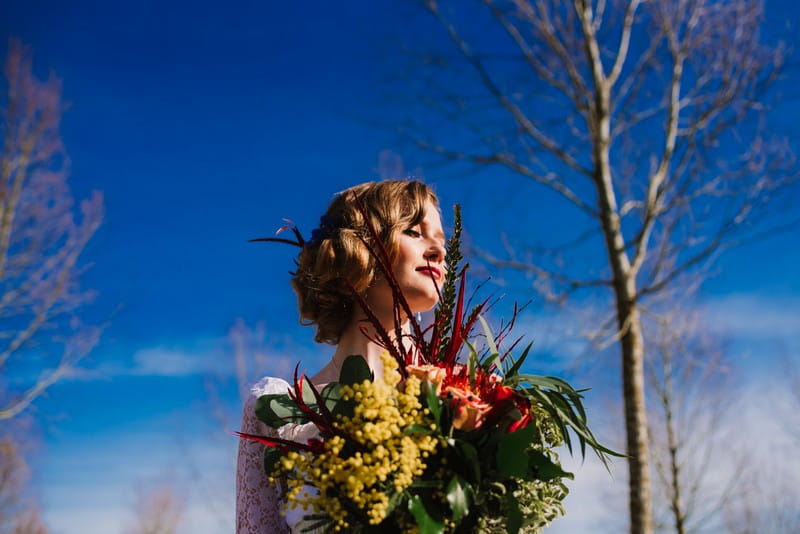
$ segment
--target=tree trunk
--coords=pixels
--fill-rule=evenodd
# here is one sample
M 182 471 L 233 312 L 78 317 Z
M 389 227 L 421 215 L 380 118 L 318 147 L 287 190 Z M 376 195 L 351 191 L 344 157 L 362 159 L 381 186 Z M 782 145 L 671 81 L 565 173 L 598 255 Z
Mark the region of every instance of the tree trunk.
M 629 475 L 630 534 L 649 534 L 653 533 L 649 455 L 648 428 L 644 392 L 644 340 L 639 310 L 636 300 L 637 292 L 635 278 L 631 270 L 629 258 L 626 253 L 609 172 L 604 174 L 601 169 L 599 173 L 601 220 L 607 248 L 614 277 L 614 291 L 616 300 L 618 327 L 622 356 L 622 377 Z
M 609 155 L 610 147 L 610 103 L 609 88 L 598 75 L 598 86 L 595 93 L 593 156 L 595 167 L 594 180 L 597 191 L 601 226 L 612 272 L 622 356 L 622 375 L 629 476 L 630 534 L 653 534 L 649 456 L 648 430 L 644 393 L 644 340 L 637 300 L 636 276 L 627 253 L 618 210 Z
M 653 530 L 650 492 L 649 449 L 644 392 L 644 347 L 641 323 L 638 310 L 635 303 L 618 301 L 619 329 L 623 332 L 621 340 L 623 389 L 629 475 L 629 490 L 630 530 L 631 534 L 651 534 Z

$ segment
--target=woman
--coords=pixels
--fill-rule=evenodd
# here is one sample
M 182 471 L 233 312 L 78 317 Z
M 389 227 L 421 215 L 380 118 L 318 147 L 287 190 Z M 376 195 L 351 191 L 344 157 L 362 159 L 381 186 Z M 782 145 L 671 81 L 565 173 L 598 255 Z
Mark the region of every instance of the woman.
M 338 379 L 343 360 L 354 353 L 363 356 L 377 378 L 384 374 L 380 358 L 383 349 L 361 332 L 364 326 L 371 329 L 353 295 L 353 289 L 362 295 L 373 312 L 388 331 L 394 331 L 394 308 L 391 288 L 379 271 L 369 249 L 382 245 L 389 252 L 395 277 L 414 313 L 430 310 L 438 301 L 437 286 L 444 278 L 444 236 L 436 196 L 429 187 L 419 181 L 385 181 L 364 183 L 344 191 L 335 197 L 312 236 L 299 253 L 292 285 L 297 294 L 301 321 L 305 324 L 316 326 L 316 341 L 336 345 L 330 361 L 310 380 L 318 387 Z M 258 534 L 291 532 L 286 522 L 294 524 L 304 515 L 301 509 L 283 518 L 279 488 L 269 482 L 264 472 L 263 445 L 242 439 L 239 449 L 237 476 L 237 534 Z M 281 379 L 266 378 L 255 386 L 244 407 L 241 432 L 268 435 L 275 432 L 254 417 L 254 404 L 259 395 L 287 392 L 288 384 Z M 308 428 L 287 425 L 279 429 L 280 437 L 301 441 L 310 437 Z M 380 237 L 381 244 L 373 243 L 359 201 Z

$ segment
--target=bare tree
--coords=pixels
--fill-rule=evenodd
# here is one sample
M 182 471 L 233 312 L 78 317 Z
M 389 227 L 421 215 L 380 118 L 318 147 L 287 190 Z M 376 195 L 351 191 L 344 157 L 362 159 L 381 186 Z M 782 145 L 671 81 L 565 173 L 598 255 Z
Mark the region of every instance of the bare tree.
M 231 436 L 230 431 L 241 429 L 242 407 L 249 396 L 251 387 L 263 376 L 290 377 L 296 355 L 277 355 L 272 339 L 268 339 L 266 323 L 260 320 L 250 324 L 242 318 L 237 318 L 228 330 L 224 364 L 221 368 L 205 377 L 206 398 L 204 411 L 207 415 L 207 434 L 206 445 L 214 443 L 227 452 L 237 445 L 236 439 Z M 220 529 L 229 529 L 234 510 L 229 485 L 230 474 L 236 471 L 236 454 L 230 456 L 231 464 L 222 473 L 206 469 L 196 457 L 193 441 L 182 439 L 178 433 L 176 437 L 192 479 L 193 490 L 209 512 L 217 521 Z
M 744 491 L 738 492 L 736 496 L 725 509 L 726 513 L 723 532 L 730 534 L 782 534 L 800 532 L 800 498 L 797 493 L 797 480 L 786 479 L 779 470 L 770 476 L 765 476 L 764 465 L 759 465 L 749 472 L 744 479 Z
M 733 498 L 741 480 L 744 461 L 742 447 L 731 433 L 726 421 L 735 399 L 732 369 L 726 362 L 725 352 L 707 332 L 698 314 L 676 309 L 652 326 L 657 332 L 645 332 L 650 341 L 646 369 L 654 400 L 649 410 L 652 454 L 655 475 L 655 526 L 657 531 L 682 533 L 719 532 L 723 511 Z
M 0 441 L 0 531 L 12 534 L 45 534 L 47 530 L 35 504 L 27 495 L 28 475 L 28 468 L 24 458 L 19 449 L 19 445 L 8 437 L 2 437 Z
M 750 445 L 759 445 L 761 454 L 750 454 L 751 460 L 742 474 L 742 482 L 730 501 L 724 507 L 725 520 L 723 532 L 730 534 L 776 534 L 800 532 L 800 494 L 797 490 L 800 479 L 800 461 L 797 456 L 800 449 L 800 415 L 800 362 L 795 354 L 784 359 L 783 364 L 777 367 L 778 376 L 771 377 L 771 383 L 774 387 L 764 392 L 760 409 L 774 423 L 769 431 L 747 437 Z
M 172 485 L 164 483 L 151 487 L 142 487 L 138 489 L 134 511 L 135 517 L 133 525 L 126 530 L 127 534 L 175 534 L 178 529 L 184 508 L 184 500 L 176 491 Z
M 250 393 L 250 389 L 257 381 L 265 376 L 290 376 L 291 364 L 285 357 L 276 357 L 270 353 L 275 351 L 266 341 L 266 324 L 263 320 L 250 325 L 242 318 L 237 318 L 228 330 L 227 343 L 230 349 L 229 355 L 230 367 L 206 377 L 206 388 L 209 410 L 214 428 L 230 429 L 238 425 L 241 417 L 241 407 Z M 235 397 L 235 401 L 232 405 L 229 401 Z M 238 395 L 233 395 L 234 389 Z
M 37 79 L 32 71 L 32 59 L 28 48 L 11 39 L 4 72 L 7 88 L 6 108 L 0 110 L 2 130 L 2 149 L 0 153 L 0 322 L 0 421 L 13 418 L 25 410 L 31 402 L 62 377 L 97 343 L 100 328 L 83 325 L 76 311 L 93 296 L 77 286 L 81 269 L 78 258 L 102 221 L 104 204 L 98 192 L 80 203 L 80 218 L 76 217 L 73 198 L 67 183 L 69 164 L 61 139 L 59 129 L 64 106 L 61 95 L 61 82 L 52 74 L 44 81 Z
M 763 5 L 757 0 L 711 1 L 571 0 L 446 2 L 431 0 L 421 2 L 448 38 L 448 50 L 419 41 L 411 78 L 427 111 L 399 126 L 400 134 L 422 149 L 461 165 L 515 175 L 541 186 L 571 210 L 570 226 L 577 230 L 571 244 L 596 262 L 560 262 L 545 255 L 524 258 L 485 254 L 496 267 L 516 269 L 537 277 L 538 288 L 559 301 L 580 290 L 606 290 L 613 303 L 612 319 L 604 326 L 606 342 L 618 342 L 620 351 L 629 482 L 630 532 L 653 532 L 644 364 L 645 344 L 642 317 L 652 299 L 681 280 L 685 274 L 713 259 L 725 247 L 769 229 L 767 205 L 794 181 L 794 159 L 786 143 L 767 137 L 762 102 L 783 61 L 784 47 L 765 45 L 759 33 Z

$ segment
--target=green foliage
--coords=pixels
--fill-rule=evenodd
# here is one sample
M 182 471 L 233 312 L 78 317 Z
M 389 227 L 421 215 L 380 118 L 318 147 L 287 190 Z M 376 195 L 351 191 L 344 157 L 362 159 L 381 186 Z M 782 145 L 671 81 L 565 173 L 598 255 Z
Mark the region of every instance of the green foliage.
M 536 432 L 536 428 L 529 424 L 527 427 L 512 433 L 505 434 L 500 440 L 497 449 L 497 468 L 500 475 L 504 477 L 514 477 L 523 478 L 528 476 L 533 471 L 529 457 L 525 452 L 527 448 L 534 438 Z
M 452 477 L 446 489 L 446 499 L 452 512 L 452 521 L 459 522 L 469 511 L 472 489 L 473 488 L 457 475 Z
M 255 409 L 255 413 L 259 419 L 272 428 L 276 428 L 288 423 L 301 423 L 305 422 L 305 418 L 301 410 L 297 407 L 296 403 L 289 398 L 287 394 L 270 394 L 259 397 L 256 402 Z
M 358 355 L 351 355 L 346 358 L 343 363 L 341 369 L 339 383 L 342 385 L 346 385 L 350 386 L 363 383 L 366 380 L 372 381 L 374 376 L 365 359 Z
M 441 298 L 435 312 L 435 321 L 441 324 L 442 329 L 439 346 L 434 349 L 442 353 L 449 342 L 449 336 L 451 327 L 450 320 L 453 316 L 456 304 L 457 296 L 456 286 L 461 272 L 462 255 L 460 250 L 461 244 L 462 224 L 460 207 L 457 203 L 453 208 L 453 232 L 447 243 L 445 261 L 447 270 L 441 290 Z
M 444 534 L 444 525 L 442 521 L 436 519 L 431 515 L 423 502 L 422 498 L 418 495 L 413 495 L 409 500 L 409 510 L 414 517 L 421 534 Z
M 283 455 L 283 454 L 279 449 L 270 447 L 266 447 L 264 454 L 264 462 L 265 472 L 269 474 L 275 473 L 277 465 Z

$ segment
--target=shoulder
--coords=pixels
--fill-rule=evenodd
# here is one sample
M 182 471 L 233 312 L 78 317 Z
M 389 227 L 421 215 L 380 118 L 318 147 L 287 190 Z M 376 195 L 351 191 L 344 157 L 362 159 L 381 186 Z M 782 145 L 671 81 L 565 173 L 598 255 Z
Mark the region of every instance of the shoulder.
M 251 387 L 250 392 L 250 397 L 254 397 L 257 398 L 263 395 L 272 394 L 280 394 L 287 393 L 290 388 L 289 383 L 283 379 L 275 377 L 264 377 Z
M 269 428 L 256 417 L 255 412 L 255 408 L 258 398 L 264 395 L 273 394 L 286 394 L 291 386 L 284 379 L 273 377 L 265 377 L 260 380 L 250 388 L 249 393 L 244 401 L 242 412 L 242 428 L 244 432 L 258 434 L 270 434 L 274 431 Z

